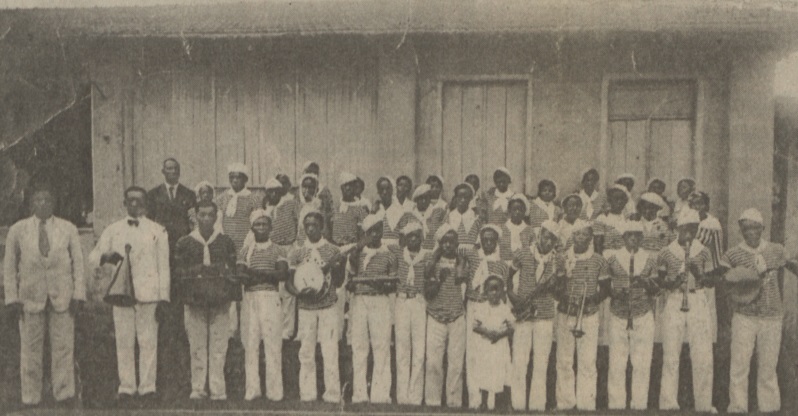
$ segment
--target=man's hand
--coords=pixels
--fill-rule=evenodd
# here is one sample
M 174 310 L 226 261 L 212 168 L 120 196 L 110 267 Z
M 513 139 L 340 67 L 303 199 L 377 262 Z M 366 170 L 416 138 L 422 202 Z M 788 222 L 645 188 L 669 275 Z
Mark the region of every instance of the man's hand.
M 168 302 L 164 301 L 159 301 L 156 306 L 155 315 L 156 320 L 159 324 L 164 322 L 167 318 L 167 313 L 166 309 Z
M 84 307 L 84 303 L 86 303 L 82 300 L 72 299 L 71 301 L 70 299 L 69 310 L 70 314 L 74 317 L 75 317 L 80 313 L 81 313 Z
M 114 251 L 108 251 L 110 252 L 103 253 L 100 260 L 100 264 L 101 266 L 106 263 L 110 263 L 116 265 L 125 258 L 119 253 Z
M 9 324 L 16 325 L 22 317 L 24 313 L 24 308 L 22 303 L 18 302 L 6 305 L 6 312 L 8 315 Z
M 303 289 L 297 294 L 298 299 L 299 297 L 308 301 L 312 300 L 318 293 L 313 288 L 307 287 Z

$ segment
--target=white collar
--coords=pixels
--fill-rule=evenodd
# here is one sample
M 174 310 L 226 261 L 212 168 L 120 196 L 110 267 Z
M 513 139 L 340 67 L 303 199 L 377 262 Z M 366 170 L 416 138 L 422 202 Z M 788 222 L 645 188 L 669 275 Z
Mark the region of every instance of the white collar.
M 532 201 L 548 215 L 548 219 L 553 220 L 554 218 L 555 205 L 551 202 L 547 202 L 543 201 L 539 196 Z
M 628 251 L 626 247 L 614 251 L 613 255 L 615 256 L 623 270 L 628 274 L 629 272 L 628 268 L 629 268 L 630 259 L 634 256 L 635 262 L 635 274 L 639 275 L 649 258 L 649 253 L 641 248 L 640 247 L 634 255 Z
M 174 187 L 176 193 L 178 186 L 179 188 L 180 183 L 179 182 L 173 185 L 169 184 L 168 182 L 164 182 L 164 187 L 165 185 L 167 192 L 170 187 Z
M 668 245 L 669 250 L 679 259 L 683 260 L 686 254 L 683 247 L 678 243 L 678 238 Z M 694 257 L 698 255 L 704 248 L 703 244 L 699 240 L 694 239 L 690 244 L 690 250 L 689 257 Z
M 585 189 L 581 189 L 579 193 L 580 197 L 584 200 L 589 201 L 594 201 L 598 198 L 600 194 L 597 189 L 594 189 L 591 195 L 589 195 L 583 190 Z
M 769 244 L 765 239 L 761 239 L 758 247 L 754 248 L 750 247 L 744 240 L 738 246 L 743 250 L 749 253 L 754 254 L 761 254 L 766 248 Z
M 455 209 L 449 212 L 449 223 L 456 231 L 462 222 L 467 233 L 471 228 L 476 219 L 476 213 L 471 209 L 467 209 L 466 212 L 461 214 L 457 209 Z
M 519 233 L 528 227 L 530 225 L 526 224 L 523 220 L 520 224 L 514 224 L 509 218 L 504 225 L 512 232 L 516 232 Z
M 349 207 L 358 207 L 362 205 L 362 198 L 361 200 L 355 199 L 352 201 L 348 202 L 341 199 L 340 201 L 339 208 L 339 212 L 343 214 L 344 213 L 346 213 Z

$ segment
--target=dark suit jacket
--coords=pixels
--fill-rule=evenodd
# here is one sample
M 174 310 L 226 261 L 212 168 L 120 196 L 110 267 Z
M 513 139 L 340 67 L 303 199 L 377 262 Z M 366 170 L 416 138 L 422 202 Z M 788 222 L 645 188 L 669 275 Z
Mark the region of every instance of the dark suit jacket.
M 175 199 L 170 201 L 168 190 L 164 183 L 148 191 L 148 217 L 166 228 L 168 234 L 170 251 L 170 257 L 174 250 L 175 244 L 181 237 L 189 234 L 191 230 L 188 214 L 188 210 L 196 205 L 196 196 L 194 192 L 181 184 L 178 185 L 175 191 Z

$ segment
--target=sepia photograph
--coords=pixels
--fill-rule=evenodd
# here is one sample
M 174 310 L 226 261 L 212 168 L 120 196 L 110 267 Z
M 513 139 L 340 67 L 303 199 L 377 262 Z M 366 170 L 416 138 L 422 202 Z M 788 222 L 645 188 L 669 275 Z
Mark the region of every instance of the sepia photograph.
M 37 416 L 553 414 L 557 415 L 798 414 L 798 0 L 0 0 L 0 415 Z

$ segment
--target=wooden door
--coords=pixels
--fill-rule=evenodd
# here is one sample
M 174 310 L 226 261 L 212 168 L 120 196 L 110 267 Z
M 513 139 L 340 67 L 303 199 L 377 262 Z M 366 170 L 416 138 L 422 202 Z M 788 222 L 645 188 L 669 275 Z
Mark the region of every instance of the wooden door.
M 480 176 L 483 189 L 488 189 L 492 184 L 492 174 L 497 167 L 506 166 L 513 174 L 513 188 L 519 192 L 524 190 L 524 164 L 526 127 L 527 82 L 453 82 L 444 84 L 442 100 L 442 144 L 441 171 L 447 182 L 446 186 L 448 191 L 463 180 L 466 175 L 474 173 Z

